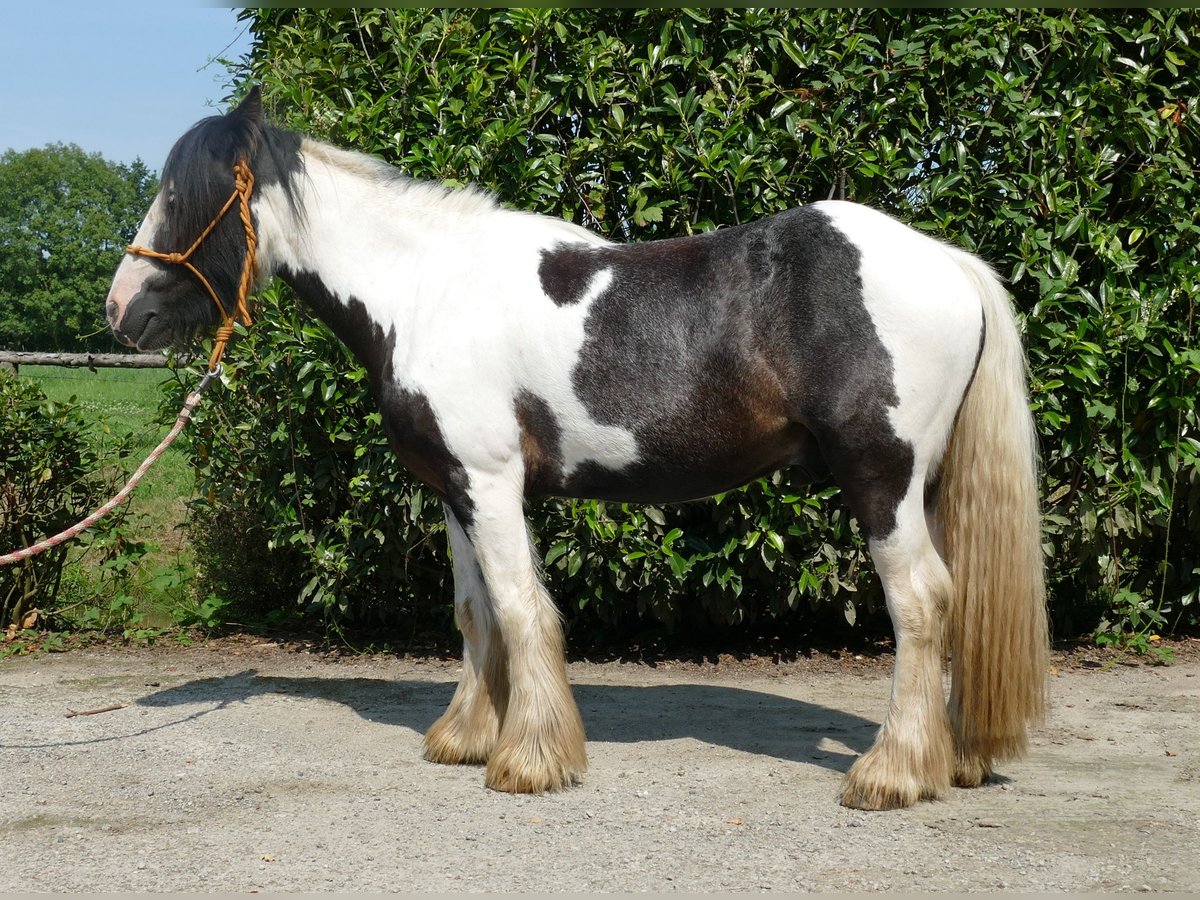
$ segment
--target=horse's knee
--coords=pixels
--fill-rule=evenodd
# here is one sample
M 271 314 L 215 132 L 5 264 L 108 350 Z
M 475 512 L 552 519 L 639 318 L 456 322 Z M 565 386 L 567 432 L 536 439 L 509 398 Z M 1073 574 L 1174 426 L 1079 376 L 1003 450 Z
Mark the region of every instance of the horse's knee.
M 469 595 L 456 597 L 454 607 L 454 621 L 463 638 L 468 651 L 480 654 L 485 653 L 494 632 L 494 615 L 485 597 Z
M 872 555 L 883 585 L 887 606 L 898 641 L 921 646 L 940 646 L 944 626 L 952 595 L 951 575 L 928 538 L 897 548 L 873 549 Z
M 946 617 L 950 610 L 953 594 L 953 586 L 950 573 L 943 560 L 931 542 L 926 542 L 919 550 L 912 568 L 911 580 L 913 589 L 923 613 L 923 634 L 940 644 L 944 631 Z

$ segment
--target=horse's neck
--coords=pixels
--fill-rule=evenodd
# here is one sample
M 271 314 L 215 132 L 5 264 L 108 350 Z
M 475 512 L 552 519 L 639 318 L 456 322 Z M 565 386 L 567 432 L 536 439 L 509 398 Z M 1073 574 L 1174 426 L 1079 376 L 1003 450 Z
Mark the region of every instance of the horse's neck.
M 399 177 L 374 160 L 305 140 L 301 150 L 303 171 L 292 183 L 294 198 L 288 199 L 281 191 L 266 200 L 270 271 L 318 277 L 330 293 L 346 301 L 353 296 L 368 304 L 382 292 L 422 282 L 427 268 L 476 228 L 485 217 L 504 214 L 488 197 L 467 191 L 457 192 Z

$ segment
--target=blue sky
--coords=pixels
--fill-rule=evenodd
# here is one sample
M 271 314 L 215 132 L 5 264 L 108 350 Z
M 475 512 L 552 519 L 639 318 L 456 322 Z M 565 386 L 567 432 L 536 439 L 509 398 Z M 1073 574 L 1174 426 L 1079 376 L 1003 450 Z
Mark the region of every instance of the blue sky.
M 223 111 L 228 79 L 224 65 L 209 60 L 217 56 L 235 59 L 248 53 L 251 43 L 247 23 L 238 23 L 235 9 L 174 0 L 152 3 L 17 0 L 0 5 L 0 150 L 25 150 L 57 142 L 72 143 L 113 161 L 128 162 L 139 156 L 152 170 L 159 171 L 174 140 L 198 119 Z

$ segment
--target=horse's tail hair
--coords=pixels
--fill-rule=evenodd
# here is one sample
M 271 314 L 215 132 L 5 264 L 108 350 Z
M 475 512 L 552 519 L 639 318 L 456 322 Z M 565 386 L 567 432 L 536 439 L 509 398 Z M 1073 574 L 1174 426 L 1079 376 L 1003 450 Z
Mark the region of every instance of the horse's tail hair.
M 1028 401 L 1026 359 L 1007 291 L 995 273 L 980 259 L 955 249 L 951 253 L 975 286 L 983 307 L 984 337 L 976 372 L 960 408 L 940 470 L 937 511 L 943 530 L 946 562 L 955 588 L 945 627 L 952 679 L 950 713 L 960 752 L 989 760 L 1020 756 L 1027 748 L 1027 727 L 1045 716 L 1049 652 L 1043 554 L 1041 545 L 1036 432 Z

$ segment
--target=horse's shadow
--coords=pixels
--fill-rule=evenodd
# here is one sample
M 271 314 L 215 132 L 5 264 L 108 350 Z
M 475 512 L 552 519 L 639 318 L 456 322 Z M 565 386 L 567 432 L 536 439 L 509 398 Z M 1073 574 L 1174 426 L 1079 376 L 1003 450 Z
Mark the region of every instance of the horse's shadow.
M 627 743 L 688 738 L 757 755 L 811 764 L 843 772 L 872 741 L 879 723 L 839 710 L 752 689 L 694 683 L 671 685 L 638 686 L 611 684 L 577 684 L 572 687 L 583 717 L 589 741 Z M 454 683 L 404 679 L 296 677 L 265 675 L 252 668 L 236 674 L 194 680 L 144 696 L 136 701 L 140 706 L 163 707 L 216 703 L 207 712 L 193 712 L 188 719 L 262 695 L 278 694 L 343 703 L 368 721 L 425 732 L 447 706 L 454 689 Z

